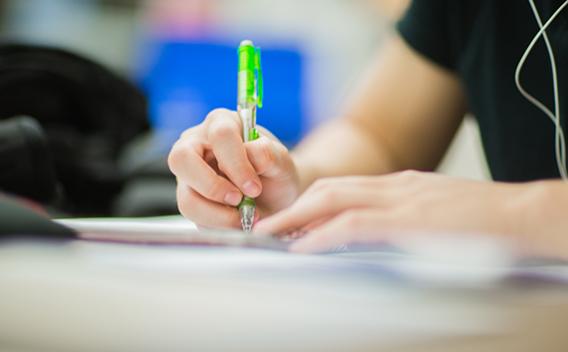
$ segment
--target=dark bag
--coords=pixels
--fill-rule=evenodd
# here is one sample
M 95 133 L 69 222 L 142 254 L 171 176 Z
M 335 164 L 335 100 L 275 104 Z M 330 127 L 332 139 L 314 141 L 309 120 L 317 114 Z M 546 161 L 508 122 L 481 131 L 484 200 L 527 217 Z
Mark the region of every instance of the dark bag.
M 57 198 L 60 209 L 72 215 L 108 215 L 113 200 L 118 194 L 126 181 L 116 165 L 119 152 L 135 137 L 149 129 L 145 97 L 135 86 L 97 63 L 62 50 L 28 45 L 0 45 L 0 190 L 21 195 L 46 203 Z M 14 118 L 18 116 L 27 116 L 27 118 Z

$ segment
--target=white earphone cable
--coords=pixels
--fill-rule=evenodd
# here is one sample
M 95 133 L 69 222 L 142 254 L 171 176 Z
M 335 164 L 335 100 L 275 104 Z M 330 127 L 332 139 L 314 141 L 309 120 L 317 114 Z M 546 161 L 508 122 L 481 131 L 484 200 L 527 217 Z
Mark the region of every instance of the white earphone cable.
M 565 138 L 561 123 L 560 104 L 557 71 L 556 60 L 546 30 L 555 19 L 568 4 L 568 0 L 561 5 L 547 21 L 543 26 L 543 24 L 538 11 L 533 0 L 528 0 L 540 30 L 536 34 L 523 54 L 517 66 L 515 73 L 515 82 L 518 90 L 524 97 L 548 116 L 555 125 L 555 150 L 557 167 L 562 178 L 568 180 L 568 173 L 566 165 L 566 147 Z M 554 114 L 541 102 L 525 90 L 520 81 L 520 76 L 524 65 L 529 55 L 541 36 L 544 38 L 550 61 L 552 73 L 555 111 Z

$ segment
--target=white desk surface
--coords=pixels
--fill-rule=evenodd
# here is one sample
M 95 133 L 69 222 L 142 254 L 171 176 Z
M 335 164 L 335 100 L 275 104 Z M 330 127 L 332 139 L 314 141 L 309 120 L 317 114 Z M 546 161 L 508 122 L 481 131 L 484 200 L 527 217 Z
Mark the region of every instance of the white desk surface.
M 140 246 L 73 241 L 65 243 L 0 243 L 0 349 L 14 351 L 374 351 L 530 351 L 546 345 L 543 351 L 567 351 L 568 338 L 564 332 L 568 323 L 568 294 L 549 287 L 496 287 L 490 284 L 478 288 L 451 287 L 410 283 L 385 273 L 359 273 L 337 266 L 334 259 L 257 250 L 204 247 L 160 246 Z

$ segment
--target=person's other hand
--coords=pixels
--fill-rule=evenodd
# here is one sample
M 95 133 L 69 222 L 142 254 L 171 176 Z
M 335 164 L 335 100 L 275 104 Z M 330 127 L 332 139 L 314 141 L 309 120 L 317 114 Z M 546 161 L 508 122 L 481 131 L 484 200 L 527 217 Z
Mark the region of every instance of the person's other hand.
M 257 217 L 269 215 L 291 204 L 299 194 L 298 179 L 294 163 L 286 147 L 265 129 L 259 128 L 261 138 L 251 142 L 243 143 L 241 122 L 236 112 L 222 109 L 218 109 L 211 112 L 201 124 L 184 132 L 173 147 L 168 159 L 168 164 L 178 181 L 177 194 L 178 207 L 182 215 L 200 225 L 209 227 L 240 228 L 240 219 L 236 206 L 241 202 L 243 195 L 257 199 Z
M 519 185 L 462 180 L 435 174 L 407 171 L 400 173 L 377 177 L 347 177 L 318 180 L 290 207 L 258 223 L 255 228 L 255 232 L 276 234 L 287 233 L 306 234 L 290 247 L 293 252 L 314 252 L 323 251 L 346 244 L 357 243 L 363 244 L 383 241 L 394 235 L 424 233 L 503 234 L 515 233 L 521 225 L 518 223 Z

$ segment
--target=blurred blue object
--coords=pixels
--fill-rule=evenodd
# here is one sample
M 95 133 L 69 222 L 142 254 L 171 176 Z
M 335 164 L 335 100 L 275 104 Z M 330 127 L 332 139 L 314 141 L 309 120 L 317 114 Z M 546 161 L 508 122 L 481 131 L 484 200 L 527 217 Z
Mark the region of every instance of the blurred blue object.
M 221 107 L 234 110 L 236 105 L 237 75 L 237 51 L 238 43 L 231 45 L 216 43 L 179 40 L 163 40 L 155 43 L 150 53 L 142 53 L 142 60 L 146 60 L 140 79 L 143 87 L 149 98 L 151 121 L 155 131 L 177 136 L 184 130 L 201 122 L 211 110 Z M 304 83 L 304 62 L 301 52 L 294 48 L 272 48 L 264 46 L 262 50 L 262 60 L 264 75 L 264 107 L 258 112 L 258 123 L 272 131 L 288 146 L 294 145 L 302 136 L 306 123 L 303 105 Z

